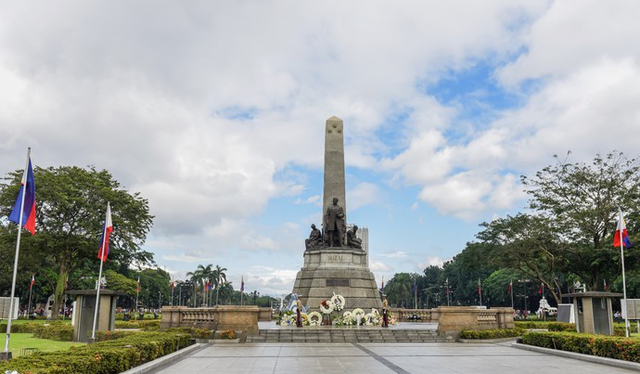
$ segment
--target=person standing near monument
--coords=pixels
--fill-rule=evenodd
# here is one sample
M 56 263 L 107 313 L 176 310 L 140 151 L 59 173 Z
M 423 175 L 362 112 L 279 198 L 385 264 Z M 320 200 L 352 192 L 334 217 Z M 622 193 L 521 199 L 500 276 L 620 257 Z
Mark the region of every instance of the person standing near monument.
M 324 229 L 327 240 L 327 245 L 330 247 L 342 247 L 344 242 L 343 238 L 345 233 L 343 231 L 345 226 L 344 219 L 344 211 L 342 207 L 338 205 L 338 198 L 333 198 L 333 202 L 332 205 L 328 206 L 326 211 Z
M 296 321 L 296 326 L 298 327 L 302 327 L 302 321 L 301 317 L 302 305 L 300 298 L 298 298 L 297 301 Z
M 385 296 L 383 294 L 382 299 L 383 321 L 382 326 L 383 327 L 388 327 L 388 311 L 389 305 L 387 300 Z

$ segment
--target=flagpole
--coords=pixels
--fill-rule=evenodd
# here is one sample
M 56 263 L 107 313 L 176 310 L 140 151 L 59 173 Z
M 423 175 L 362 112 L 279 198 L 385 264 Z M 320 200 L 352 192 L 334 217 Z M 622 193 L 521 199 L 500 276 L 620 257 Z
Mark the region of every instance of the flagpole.
M 140 277 L 138 277 L 137 285 L 136 300 L 136 301 L 135 305 L 134 310 L 135 308 L 134 317 L 136 321 L 138 318 L 138 305 L 139 301 L 140 283 Z
M 516 309 L 514 307 L 514 295 L 513 284 L 512 279 L 510 285 L 511 301 L 512 305 L 512 309 Z
M 30 313 L 31 301 L 32 297 L 33 277 L 32 275 L 32 281 L 30 281 L 30 287 L 29 296 L 27 312 L 27 317 Z
M 482 306 L 482 295 L 481 282 L 479 278 L 478 282 L 478 286 L 479 296 L 480 306 Z
M 169 305 L 173 306 L 174 302 L 174 282 L 171 282 L 171 304 Z
M 624 257 L 624 253 L 623 249 L 624 245 L 623 238 L 623 232 L 622 227 L 619 227 L 620 244 L 621 258 L 622 271 L 623 289 L 623 307 L 625 322 L 625 336 L 628 337 L 630 336 L 627 309 L 626 282 L 625 275 Z M 619 226 L 623 218 L 621 209 L 619 207 Z
M 104 225 L 102 242 L 101 251 L 100 262 L 99 275 L 97 285 L 96 299 L 94 315 L 92 334 L 92 339 L 91 337 L 92 342 L 95 342 L 95 334 L 98 315 L 100 295 L 101 281 L 102 275 L 103 265 L 105 261 L 104 254 L 106 245 L 107 223 L 105 217 L 105 225 Z M 111 211 L 110 210 L 110 204 L 108 201 L 107 208 L 107 212 Z
M 14 307 L 14 302 L 16 283 L 21 237 L 21 233 L 23 224 L 24 204 L 26 195 L 27 181 L 27 176 L 30 158 L 31 147 L 28 147 L 26 165 L 23 174 L 21 185 L 22 192 L 20 213 L 19 216 L 18 231 L 15 255 L 14 264 L 12 284 L 10 300 L 10 306 L 9 315 L 7 321 L 7 326 L 4 352 L 8 355 L 9 349 L 10 333 L 11 329 L 12 315 Z

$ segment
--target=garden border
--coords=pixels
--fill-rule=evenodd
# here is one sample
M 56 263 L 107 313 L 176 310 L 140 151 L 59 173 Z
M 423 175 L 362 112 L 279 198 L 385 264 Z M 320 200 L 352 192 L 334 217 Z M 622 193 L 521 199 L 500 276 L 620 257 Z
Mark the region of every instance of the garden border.
M 207 344 L 200 343 L 196 343 L 177 351 L 167 355 L 158 358 L 154 360 L 130 369 L 119 374 L 140 374 L 149 372 L 168 363 L 168 361 L 181 358 L 186 355 L 200 349 L 204 348 Z
M 521 343 L 512 343 L 511 347 L 519 349 L 527 350 L 539 353 L 543 353 L 568 358 L 575 359 L 583 361 L 632 370 L 640 372 L 640 363 L 597 356 L 554 349 L 529 345 Z

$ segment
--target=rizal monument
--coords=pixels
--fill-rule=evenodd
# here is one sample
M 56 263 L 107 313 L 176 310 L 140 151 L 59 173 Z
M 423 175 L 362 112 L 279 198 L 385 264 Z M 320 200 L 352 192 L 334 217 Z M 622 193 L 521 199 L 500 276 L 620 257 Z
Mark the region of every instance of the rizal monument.
M 345 299 L 346 309 L 351 310 L 356 308 L 369 309 L 382 307 L 380 295 L 373 273 L 369 270 L 368 243 L 363 243 L 357 224 L 348 226 L 345 181 L 344 140 L 344 125 L 342 120 L 334 116 L 326 120 L 325 137 L 323 205 L 323 219 L 321 229 L 313 225 L 309 238 L 305 240 L 304 265 L 297 274 L 293 291 L 300 298 L 302 303 L 307 305 L 312 309 L 317 310 L 323 300 L 328 300 L 335 294 L 342 295 Z

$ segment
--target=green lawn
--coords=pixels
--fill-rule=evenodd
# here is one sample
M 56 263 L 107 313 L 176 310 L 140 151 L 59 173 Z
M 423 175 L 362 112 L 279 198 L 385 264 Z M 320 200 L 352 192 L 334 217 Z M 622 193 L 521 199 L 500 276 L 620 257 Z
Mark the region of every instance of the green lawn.
M 63 342 L 44 339 L 33 338 L 33 334 L 25 333 L 12 333 L 10 341 L 10 349 L 15 357 L 19 356 L 23 348 L 36 348 L 42 351 L 52 351 L 67 350 L 72 346 L 84 345 L 84 343 Z M 0 341 L 4 342 L 6 333 L 0 333 Z
M 54 322 L 71 323 L 71 322 L 70 318 L 68 318 L 64 320 L 60 319 L 56 321 L 41 319 L 32 320 L 24 319 L 12 320 L 12 325 L 15 324 L 36 323 L 49 323 Z M 5 323 L 6 325 L 7 320 L 5 319 L 0 319 L 0 323 Z

